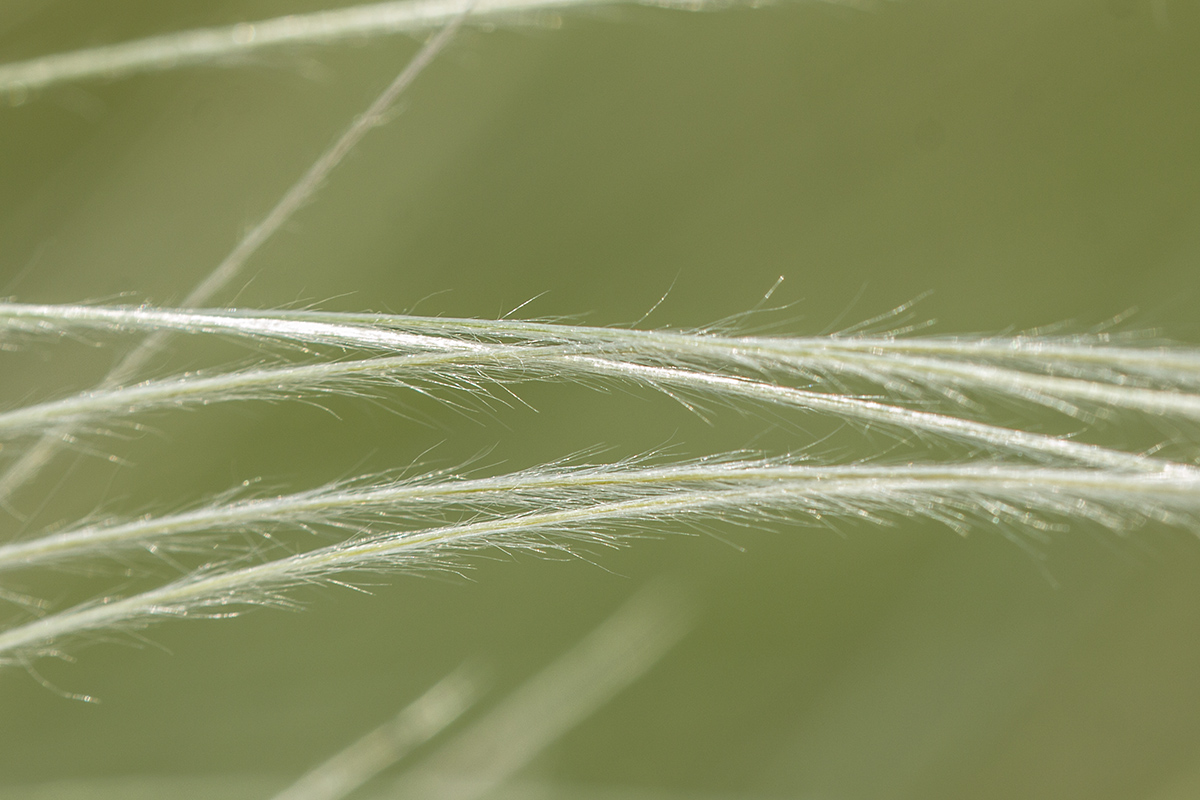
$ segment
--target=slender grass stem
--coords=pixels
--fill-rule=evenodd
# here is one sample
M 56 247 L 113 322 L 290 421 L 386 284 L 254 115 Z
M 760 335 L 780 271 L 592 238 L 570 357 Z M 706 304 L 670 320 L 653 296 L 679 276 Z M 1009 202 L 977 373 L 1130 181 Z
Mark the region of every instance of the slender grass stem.
M 694 347 L 741 347 L 750 355 L 785 359 L 825 351 L 887 355 L 902 354 L 984 362 L 1017 363 L 1053 374 L 1107 376 L 1119 381 L 1118 374 L 1161 379 L 1174 386 L 1179 381 L 1200 382 L 1200 353 L 1193 348 L 1165 345 L 1150 347 L 1113 343 L 1115 337 L 1099 335 L 982 337 L 922 337 L 843 335 L 807 337 L 722 336 L 708 331 L 663 331 L 577 325 L 554 322 L 443 317 L 309 310 L 189 309 L 0 303 L 0 328 L 57 334 L 63 326 L 140 331 L 168 328 L 182 332 L 215 331 L 237 334 L 244 325 L 253 333 L 303 341 L 328 329 L 320 327 L 270 330 L 265 321 L 352 327 L 333 343 L 356 347 L 388 347 L 371 341 L 371 331 L 390 330 L 438 336 L 473 337 L 486 340 L 505 339 L 539 342 L 576 342 L 679 351 Z
M 1080 464 L 1121 469 L 1157 470 L 1171 464 L 1141 455 L 852 396 L 799 389 L 740 377 L 680 368 L 653 366 L 579 353 L 576 346 L 476 345 L 464 352 L 446 351 L 399 356 L 247 370 L 208 376 L 189 376 L 148 382 L 124 388 L 96 391 L 0 413 L 0 438 L 11 438 L 92 420 L 106 420 L 166 407 L 177 408 L 246 399 L 312 399 L 320 393 L 349 393 L 369 385 L 398 384 L 425 391 L 425 386 L 450 386 L 479 390 L 489 383 L 525 380 L 577 380 L 603 376 L 657 389 L 682 399 L 681 394 L 740 399 L 822 413 L 867 424 L 886 426 L 889 430 L 938 437 L 1037 459 L 1066 459 Z
M 307 773 L 292 785 L 274 796 L 271 800 L 339 800 L 350 795 L 385 769 L 402 760 L 419 746 L 432 739 L 461 716 L 473 703 L 479 692 L 461 668 L 444 678 L 397 714 Z
M 745 486 L 729 479 L 729 465 L 721 465 L 716 486 L 670 490 L 644 496 L 517 513 L 414 531 L 374 534 L 255 565 L 234 569 L 214 567 L 128 598 L 106 598 L 0 632 L 0 657 L 10 661 L 37 654 L 70 634 L 148 624 L 155 619 L 209 614 L 246 605 L 289 605 L 280 592 L 291 586 L 325 581 L 340 573 L 434 566 L 455 552 L 489 546 L 537 551 L 567 549 L 578 542 L 613 543 L 616 532 L 673 519 L 749 521 L 781 515 L 803 515 L 812 519 L 849 518 L 878 521 L 897 516 L 923 516 L 962 530 L 976 517 L 1023 528 L 1039 527 L 1042 516 L 1091 521 L 1121 531 L 1148 519 L 1194 527 L 1200 499 L 1196 477 L 1192 473 L 1122 474 L 1103 471 L 1000 466 L 839 468 L 823 474 L 812 470 L 794 478 L 775 477 L 765 485 Z
M 40 57 L 0 66 L 0 91 L 16 95 L 66 82 L 114 78 L 208 63 L 226 63 L 253 53 L 286 45 L 323 44 L 372 36 L 421 33 L 443 27 L 459 14 L 463 4 L 457 0 L 401 0 L 375 3 L 160 35 L 132 41 Z M 630 0 L 479 0 L 472 16 L 491 22 L 584 5 L 613 4 Z M 702 7 L 698 2 L 658 3 L 683 8 Z
M 1141 455 L 937 413 L 922 411 L 853 396 L 804 390 L 742 378 L 684 369 L 648 366 L 588 356 L 568 355 L 561 359 L 586 363 L 591 373 L 652 385 L 666 391 L 691 391 L 804 409 L 869 424 L 879 424 L 892 431 L 904 431 L 919 435 L 930 435 L 982 447 L 989 451 L 1005 452 L 1040 460 L 1063 459 L 1092 466 L 1128 470 L 1154 470 L 1186 467 Z
M 0 302 L 0 329 L 57 334 L 84 329 L 222 334 L 259 339 L 385 351 L 465 349 L 482 340 L 551 344 L 576 343 L 610 356 L 665 365 L 806 376 L 821 381 L 852 375 L 902 393 L 1003 395 L 1044 405 L 1071 415 L 1081 415 L 1080 403 L 1090 409 L 1119 409 L 1200 420 L 1200 395 L 1179 389 L 1200 386 L 1200 353 L 1180 348 L 1101 347 L 1083 340 L 1074 345 L 1019 337 L 1003 340 L 959 340 L 839 337 L 764 337 L 605 328 L 557 324 L 307 312 L 244 312 L 78 306 L 44 306 Z
M 340 322 L 320 320 L 290 319 L 261 314 L 253 316 L 221 310 L 163 309 L 67 305 L 43 305 L 0 302 L 0 330 L 37 334 L 59 334 L 81 330 L 115 330 L 137 333 L 152 333 L 162 331 L 193 334 L 220 334 L 266 340 L 280 340 L 309 345 L 333 345 L 341 347 L 387 351 L 470 349 L 473 343 L 469 340 L 436 334 L 411 333 L 382 326 L 367 326 L 354 321 Z
M 642 589 L 589 635 L 511 693 L 487 713 L 397 780 L 386 797 L 436 797 L 440 800 L 470 800 L 490 796 L 555 741 L 612 700 L 614 696 L 644 675 L 687 633 L 693 613 L 685 593 L 677 586 L 661 582 Z
M 334 485 L 306 492 L 216 504 L 176 514 L 86 526 L 0 547 L 0 572 L 117 554 L 133 548 L 169 549 L 172 540 L 204 533 L 232 533 L 278 526 L 309 528 L 316 526 L 363 527 L 381 523 L 395 525 L 453 506 L 484 515 L 523 513 L 545 506 L 565 507 L 667 495 L 678 492 L 759 490 L 786 485 L 789 494 L 807 493 L 816 498 L 851 492 L 866 501 L 873 489 L 883 498 L 906 493 L 986 494 L 1009 491 L 1018 486 L 1040 487 L 1065 498 L 1095 498 L 1108 494 L 1107 502 L 1141 510 L 1144 515 L 1154 508 L 1181 512 L 1200 503 L 1200 472 L 1187 470 L 1164 473 L 1122 473 L 991 464 L 932 466 L 821 466 L 785 463 L 779 460 L 709 460 L 654 468 L 627 463 L 593 467 L 545 468 L 474 480 L 440 476 Z
M 92 390 L 67 398 L 0 413 L 0 438 L 33 433 L 62 424 L 118 417 L 161 408 L 179 408 L 248 399 L 314 398 L 317 393 L 345 393 L 370 384 L 391 384 L 409 380 L 450 380 L 455 374 L 466 377 L 487 371 L 524 373 L 556 363 L 554 357 L 569 351 L 565 348 L 534 349 L 505 345 L 493 345 L 461 351 L 449 350 L 390 357 L 252 369 L 207 375 L 190 375 L 145 382 L 121 388 Z

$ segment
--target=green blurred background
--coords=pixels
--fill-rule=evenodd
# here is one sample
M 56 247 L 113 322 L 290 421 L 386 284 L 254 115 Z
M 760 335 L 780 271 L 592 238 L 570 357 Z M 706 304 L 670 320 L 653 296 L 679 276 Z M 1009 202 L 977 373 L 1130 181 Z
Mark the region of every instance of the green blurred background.
M 258 254 L 220 304 L 496 317 L 537 296 L 519 316 L 567 316 L 600 325 L 638 321 L 670 289 L 645 326 L 700 326 L 753 308 L 781 275 L 780 312 L 750 319 L 809 334 L 867 319 L 932 289 L 915 313 L 941 333 L 1015 330 L 1056 323 L 1086 331 L 1136 307 L 1121 329 L 1153 329 L 1186 342 L 1200 339 L 1200 6 L 1188 0 L 894 1 L 860 8 L 807 2 L 699 13 L 625 6 L 575 10 L 528 26 L 465 30 L 404 97 L 402 114 L 369 135 L 293 222 Z M 494 698 L 550 661 L 651 579 L 671 575 L 696 596 L 696 629 L 643 680 L 555 744 L 522 774 L 569 797 L 579 786 L 798 798 L 1183 798 L 1200 794 L 1200 545 L 1191 533 L 1151 525 L 1124 539 L 1081 524 L 1036 542 L 980 528 L 965 538 L 931 524 L 800 526 L 781 522 L 759 531 L 715 523 L 695 536 L 661 534 L 583 559 L 475 558 L 466 577 L 373 577 L 372 597 L 332 588 L 297 592 L 307 610 L 156 626 L 146 647 L 102 641 L 36 667 L 55 688 L 99 696 L 98 706 L 68 701 L 17 668 L 0 673 L 0 796 L 134 796 L 123 778 L 145 778 L 160 796 L 263 797 L 383 719 L 468 657 L 489 666 Z M 403 36 L 267 52 L 249 61 L 48 89 L 0 112 L 0 293 L 31 302 L 178 302 L 405 64 L 419 44 Z M 104 513 L 173 509 L 260 476 L 264 487 L 298 489 L 357 474 L 414 464 L 518 469 L 599 447 L 607 460 L 664 448 L 681 457 L 745 448 L 850 460 L 897 453 L 897 443 L 805 416 L 711 406 L 703 418 L 648 392 L 531 384 L 518 392 L 535 409 L 498 403 L 467 413 L 399 393 L 375 403 L 333 398 L 320 407 L 247 403 L 144 418 L 147 430 L 89 440 L 100 454 L 63 455 L 0 522 L 4 536 Z M 0 9 L 0 62 L 175 30 L 324 8 L 315 0 L 187 3 L 8 0 Z M 3 355 L 0 400 L 8 407 L 89 387 L 104 375 L 128 340 L 35 342 Z M 154 374 L 254 360 L 263 355 L 230 344 L 175 341 Z M 113 586 L 115 572 L 23 577 L 15 586 L 64 603 Z M 1166 438 L 1187 453 L 1197 433 L 1126 420 L 1089 433 L 1091 440 L 1135 448 Z M 991 418 L 1067 433 L 1082 425 L 996 408 Z

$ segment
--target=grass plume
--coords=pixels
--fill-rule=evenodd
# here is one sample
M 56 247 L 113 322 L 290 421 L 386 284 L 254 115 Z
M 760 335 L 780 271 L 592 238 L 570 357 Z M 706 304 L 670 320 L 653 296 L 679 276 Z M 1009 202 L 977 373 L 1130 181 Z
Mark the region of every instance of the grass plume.
M 0 72 L 5 147 L 7 300 L 0 302 L 0 351 L 10 378 L 0 416 L 0 667 L 9 737 L 0 796 L 269 797 L 302 774 L 277 800 L 378 796 L 694 797 L 697 790 L 741 796 L 1076 796 L 1169 793 L 1191 745 L 1195 543 L 1200 533 L 1200 346 L 1167 339 L 1188 336 L 1189 209 L 1198 193 L 1187 135 L 1197 27 L 1179 3 L 873 4 L 870 16 L 816 3 L 725 0 L 356 0 L 180 9 L 141 2 L 111 10 L 18 0 L 0 14 L 10 47 Z M 642 597 L 589 638 L 585 631 L 662 572 L 704 592 L 698 598 Z M 465 658 L 517 691 L 495 702 L 453 677 L 395 713 Z M 491 319 L 368 312 L 390 307 L 488 315 L 544 293 L 547 319 Z M 665 669 L 587 730 L 569 731 L 658 663 Z M 1111 311 L 1137 303 L 1162 330 L 1134 331 Z M 939 300 L 851 323 L 930 287 Z M 698 633 L 670 663 L 657 662 L 695 617 Z M 1099 319 L 1107 326 L 1026 328 L 1030 320 Z M 92 776 L 152 771 L 162 780 L 92 783 Z M 379 721 L 382 725 L 313 770 L 312 765 Z M 913 317 L 922 310 L 954 321 L 937 329 Z M 647 5 L 735 11 L 690 16 Z M 249 782 L 181 779 L 209 770 Z M 788 291 L 756 298 L 783 271 Z
M 283 591 L 296 585 L 340 581 L 336 576 L 354 573 L 429 568 L 463 552 L 483 548 L 540 552 L 569 549 L 576 544 L 614 544 L 621 532 L 658 527 L 668 520 L 736 520 L 744 524 L 774 518 L 805 518 L 823 523 L 844 519 L 879 521 L 901 517 L 926 517 L 964 533 L 978 520 L 1035 531 L 1046 529 L 1054 520 L 1084 520 L 1123 532 L 1149 519 L 1195 529 L 1200 502 L 1200 478 L 1191 470 L 1147 474 L 992 465 L 818 467 L 767 462 L 721 461 L 662 467 L 626 466 L 533 471 L 499 478 L 342 487 L 207 508 L 179 515 L 66 532 L 0 549 L 0 560 L 17 567 L 153 542 L 204 531 L 240 531 L 262 525 L 336 525 L 353 528 L 365 519 L 384 520 L 426 505 L 458 503 L 473 508 L 474 520 L 422 529 L 369 531 L 334 544 L 248 566 L 213 565 L 160 587 L 129 597 L 107 597 L 0 632 L 0 660 L 21 662 L 55 650 L 61 640 L 91 631 L 139 628 L 157 619 L 230 614 L 245 606 L 288 606 Z
M 0 333 L 55 336 L 91 331 L 209 333 L 262 341 L 280 340 L 303 346 L 328 345 L 348 349 L 394 352 L 480 348 L 486 343 L 574 344 L 600 354 L 652 364 L 738 371 L 744 374 L 795 377 L 824 383 L 851 378 L 861 379 L 903 397 L 1003 396 L 1040 404 L 1073 416 L 1113 408 L 1200 421 L 1200 356 L 1184 347 L 1099 344 L 1101 337 L 1042 337 L 1026 335 L 988 338 L 835 335 L 820 337 L 723 336 L 706 331 L 660 331 L 501 320 L 468 320 L 413 316 L 301 311 L 255 311 L 168 309 L 76 305 L 58 306 L 0 303 Z
M 1040 460 L 1060 458 L 1083 464 L 1124 469 L 1155 470 L 1172 466 L 1169 462 L 1089 444 L 843 394 L 808 390 L 725 374 L 674 367 L 655 366 L 582 353 L 572 346 L 493 345 L 411 355 L 259 368 L 208 375 L 191 375 L 145 382 L 127 387 L 88 391 L 75 396 L 0 413 L 0 439 L 11 439 L 87 423 L 106 422 L 149 411 L 245 400 L 314 399 L 323 394 L 350 394 L 381 386 L 399 386 L 425 392 L 437 387 L 458 389 L 485 397 L 490 386 L 524 380 L 586 381 L 601 378 L 657 389 L 688 403 L 687 396 L 759 403 L 821 413 L 898 433 L 937 437 Z

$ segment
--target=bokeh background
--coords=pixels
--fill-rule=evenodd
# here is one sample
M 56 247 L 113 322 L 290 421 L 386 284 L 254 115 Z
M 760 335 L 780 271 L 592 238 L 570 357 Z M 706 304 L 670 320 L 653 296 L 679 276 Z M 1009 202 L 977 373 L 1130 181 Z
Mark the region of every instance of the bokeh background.
M 1186 0 L 893 1 L 860 6 L 789 2 L 700 13 L 632 6 L 578 9 L 492 30 L 466 28 L 404 97 L 400 114 L 367 137 L 281 235 L 259 252 L 220 304 L 497 317 L 536 297 L 518 315 L 614 324 L 637 322 L 666 293 L 644 326 L 699 327 L 754 308 L 782 275 L 768 311 L 744 321 L 780 332 L 818 333 L 860 322 L 931 291 L 912 313 L 938 333 L 1116 326 L 1196 343 L 1200 264 L 1200 6 Z M 829 798 L 1188 798 L 1200 791 L 1200 544 L 1190 532 L 1150 525 L 1123 539 L 1080 523 L 1036 541 L 981 527 L 964 537 L 932 524 L 737 527 L 716 522 L 701 532 L 663 528 L 619 551 L 594 550 L 577 559 L 472 558 L 464 576 L 372 577 L 371 596 L 332 588 L 298 591 L 306 610 L 158 625 L 143 646 L 99 640 L 37 670 L 53 688 L 97 696 L 96 706 L 64 699 L 19 668 L 0 673 L 0 795 L 16 797 L 133 796 L 264 797 L 386 717 L 467 658 L 487 665 L 494 699 L 563 652 L 639 588 L 665 574 L 689 589 L 698 621 L 688 637 L 638 683 L 550 747 L 518 777 L 564 796 L 705 796 Z M 247 61 L 54 88 L 0 106 L 0 294 L 32 302 L 178 302 L 405 64 L 420 44 L 404 36 L 268 52 Z M 145 429 L 89 440 L 90 452 L 66 454 L 0 518 L 6 537 L 101 513 L 175 509 L 252 479 L 268 489 L 299 489 L 378 469 L 472 463 L 485 472 L 524 468 L 585 451 L 609 460 L 662 448 L 683 457 L 747 448 L 841 460 L 905 457 L 912 446 L 808 416 L 711 405 L 703 417 L 650 392 L 532 384 L 517 389 L 526 405 L 491 403 L 466 412 L 402 393 L 310 404 L 245 404 L 145 417 Z M 326 7 L 313 0 L 161 3 L 10 0 L 0 8 L 0 60 Z M 7 407 L 85 389 L 101 378 L 130 340 L 32 341 L 2 355 L 0 401 Z M 12 586 L 61 602 L 171 574 L 162 563 L 152 570 L 20 577 Z M 231 344 L 174 341 L 153 374 L 257 360 L 264 354 Z M 1137 448 L 1165 439 L 1186 455 L 1197 431 L 1123 420 L 1087 432 L 1091 440 Z M 1065 434 L 1084 424 L 998 407 L 991 418 Z

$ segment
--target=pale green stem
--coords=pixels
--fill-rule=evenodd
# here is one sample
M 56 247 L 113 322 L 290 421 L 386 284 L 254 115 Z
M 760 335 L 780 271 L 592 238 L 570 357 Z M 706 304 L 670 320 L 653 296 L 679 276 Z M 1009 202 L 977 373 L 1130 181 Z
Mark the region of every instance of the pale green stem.
M 237 58 L 286 45 L 325 43 L 382 35 L 426 32 L 445 26 L 461 12 L 462 3 L 457 0 L 403 0 L 375 3 L 153 36 L 142 39 L 46 56 L 0 66 L 0 91 L 8 94 L 11 101 L 23 101 L 25 93 L 64 82 L 125 77 L 129 75 L 221 61 L 237 63 Z M 552 12 L 576 6 L 612 4 L 622 0 L 479 0 L 472 17 L 490 22 Z M 705 3 L 676 2 L 676 8 L 699 8 Z
M 877 520 L 889 514 L 924 516 L 959 527 L 967 514 L 983 514 L 998 522 L 1027 526 L 1035 522 L 1024 512 L 1043 513 L 1096 522 L 1118 530 L 1147 518 L 1192 525 L 1200 499 L 1193 471 L 1140 474 L 995 466 L 973 467 L 892 468 L 841 468 L 841 474 L 819 479 L 775 480 L 770 485 L 665 492 L 645 497 L 505 516 L 411 532 L 370 536 L 239 569 L 202 573 L 123 599 L 108 598 L 30 622 L 0 634 L 0 655 L 9 654 L 9 660 L 44 649 L 67 635 L 127 625 L 141 625 L 161 617 L 182 617 L 198 610 L 280 602 L 272 591 L 350 571 L 417 566 L 464 548 L 487 546 L 546 548 L 558 537 L 563 542 L 600 536 L 597 531 L 652 521 L 695 516 L 748 520 L 760 514 L 801 513 L 819 519 L 827 515 Z
M 419 480 L 375 485 L 329 487 L 307 492 L 219 504 L 177 514 L 89 526 L 0 546 L 0 572 L 81 558 L 103 556 L 138 547 L 167 547 L 173 538 L 207 532 L 235 533 L 265 525 L 345 525 L 390 515 L 396 517 L 445 506 L 524 508 L 684 491 L 765 488 L 786 483 L 790 491 L 821 494 L 831 485 L 844 492 L 855 486 L 864 497 L 871 488 L 890 491 L 894 486 L 963 492 L 974 488 L 982 493 L 1023 482 L 1047 487 L 1068 497 L 1083 492 L 1111 491 L 1124 502 L 1182 508 L 1190 496 L 1200 491 L 1200 473 L 1192 469 L 1160 473 L 1121 473 L 999 465 L 905 466 L 896 467 L 799 465 L 757 461 L 711 461 L 661 467 L 639 467 L 627 464 L 571 469 L 544 469 L 478 479 Z
M 271 800 L 342 800 L 387 768 L 402 760 L 417 747 L 432 739 L 462 715 L 472 704 L 476 690 L 461 668 L 440 681 L 421 696 L 388 720 L 307 773 L 291 786 L 274 796 Z
M 565 361 L 586 362 L 591 372 L 653 385 L 666 390 L 691 390 L 802 408 L 860 421 L 883 424 L 894 430 L 937 435 L 961 442 L 983 445 L 987 448 L 1045 460 L 1058 458 L 1102 468 L 1144 470 L 1185 467 L 1140 455 L 1010 428 L 843 395 L 814 392 L 728 376 L 682 369 L 648 366 L 593 357 L 569 355 L 560 357 Z
M 398 351 L 470 348 L 472 335 L 495 339 L 512 338 L 538 344 L 573 342 L 623 358 L 697 362 L 710 368 L 781 369 L 817 377 L 850 374 L 884 384 L 897 383 L 926 387 L 935 392 L 953 389 L 1011 396 L 1077 415 L 1076 402 L 1100 409 L 1121 408 L 1146 413 L 1200 419 L 1200 395 L 1178 391 L 1125 384 L 1151 372 L 1158 380 L 1187 385 L 1200 381 L 1200 353 L 1178 349 L 1050 345 L 1020 338 L 990 341 L 819 337 L 738 337 L 533 323 L 310 312 L 250 312 L 26 305 L 0 302 L 0 326 L 32 332 L 54 333 L 78 328 L 215 333 L 353 348 Z M 1088 378 L 1044 374 L 1045 370 L 1095 371 L 1102 368 L 1107 374 Z M 1001 362 L 1020 356 L 1034 372 L 974 360 L 985 357 Z M 1138 375 L 1116 372 L 1137 369 Z
M 468 800 L 491 795 L 548 747 L 603 706 L 657 663 L 686 633 L 691 615 L 686 599 L 677 587 L 661 583 L 643 589 L 583 640 L 515 690 L 493 709 L 399 780 L 393 788 L 397 797 L 435 797 L 439 800 Z
M 591 376 L 613 377 L 670 392 L 692 391 L 799 408 L 854 420 L 888 426 L 891 430 L 933 435 L 1044 460 L 1059 458 L 1103 468 L 1158 470 L 1170 463 L 1134 454 L 1010 428 L 843 395 L 805 390 L 725 375 L 678 368 L 652 366 L 577 353 L 579 348 L 508 345 L 475 346 L 463 352 L 449 351 L 382 358 L 252 370 L 202 377 L 188 377 L 150 382 L 119 389 L 89 392 L 0 414 L 0 438 L 10 438 L 67 423 L 118 417 L 162 407 L 177 407 L 259 397 L 280 398 L 345 389 L 354 382 L 418 380 L 468 383 L 474 387 L 479 380 L 567 379 Z

